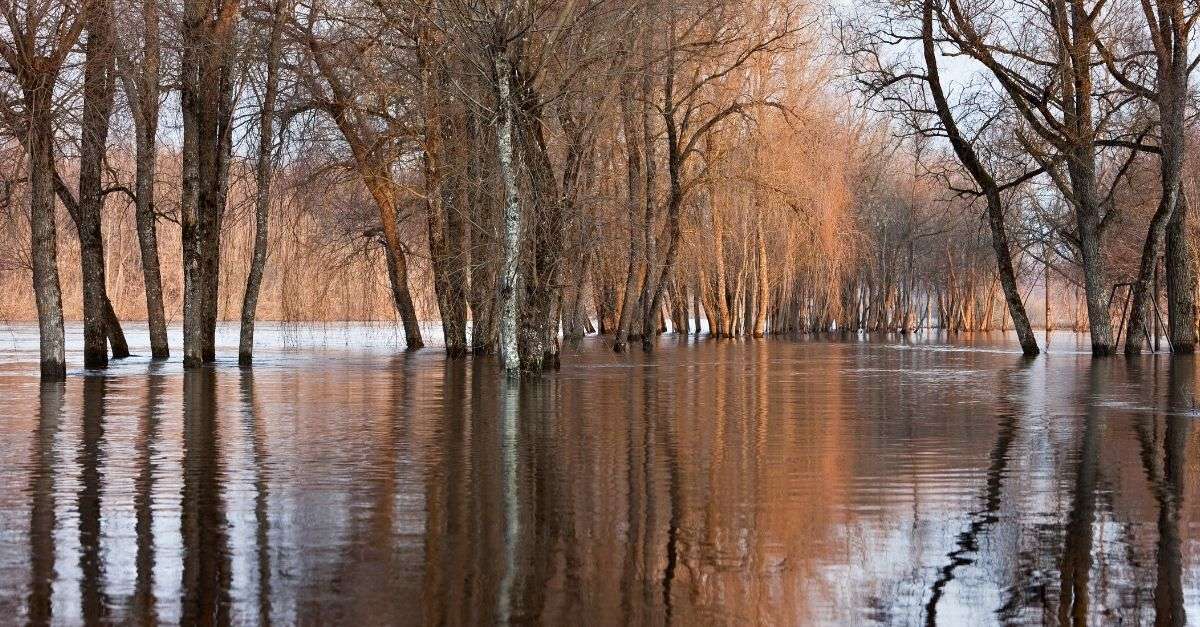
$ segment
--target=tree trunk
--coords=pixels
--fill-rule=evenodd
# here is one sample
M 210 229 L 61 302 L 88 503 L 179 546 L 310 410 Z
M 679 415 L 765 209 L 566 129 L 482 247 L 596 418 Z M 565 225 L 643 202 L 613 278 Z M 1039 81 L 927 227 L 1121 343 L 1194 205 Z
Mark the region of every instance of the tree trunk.
M 394 305 L 400 317 L 405 334 L 406 348 L 410 350 L 416 350 L 424 347 L 422 334 L 409 287 L 409 276 L 406 256 L 400 245 L 395 224 L 395 208 L 384 213 L 389 213 L 392 221 L 391 234 L 385 227 L 385 256 Z
M 641 35 L 643 39 L 641 49 L 642 55 L 641 90 L 641 136 L 643 151 L 643 162 L 644 186 L 643 190 L 644 216 L 642 225 L 644 237 L 643 250 L 645 262 L 645 275 L 641 287 L 642 323 L 641 341 L 644 349 L 649 349 L 654 339 L 662 292 L 661 277 L 666 276 L 667 266 L 662 266 L 663 270 L 659 272 L 655 195 L 656 187 L 657 161 L 654 138 L 654 84 L 652 71 L 654 50 L 652 44 L 654 35 L 650 31 L 655 3 L 647 1 L 642 7 L 644 29 Z M 672 98 L 669 92 L 666 99 Z
M 108 362 L 107 333 L 110 306 L 106 292 L 105 263 L 101 226 L 104 200 L 102 188 L 102 168 L 106 150 L 114 94 L 113 77 L 112 6 L 107 0 L 102 0 L 85 6 L 87 37 L 84 67 L 77 218 L 77 228 L 79 239 L 83 302 L 84 368 L 105 368 Z
M 255 232 L 253 254 L 242 305 L 238 357 L 240 365 L 250 365 L 253 360 L 254 334 L 256 311 L 267 255 L 268 234 L 273 164 L 275 114 L 278 91 L 280 55 L 282 43 L 284 0 L 276 0 L 272 10 L 270 32 L 266 59 L 267 65 L 266 81 L 259 123 L 259 141 L 256 167 Z
M 588 273 L 591 259 L 591 247 L 586 247 L 582 252 L 573 274 L 574 279 L 568 305 L 563 315 L 564 338 L 572 340 L 577 340 L 584 337 L 589 325 L 584 304 L 584 296 L 586 292 Z
M 724 232 L 722 219 L 717 216 L 715 206 L 711 195 L 706 195 L 707 203 L 710 213 L 710 223 L 714 243 L 712 251 L 715 277 L 716 301 L 716 310 L 715 315 L 717 326 L 710 335 L 717 338 L 727 337 L 731 335 L 732 327 L 730 320 L 730 313 L 726 296 L 727 286 L 727 275 L 724 252 Z
M 756 287 L 757 291 L 755 316 L 752 333 L 754 337 L 759 338 L 765 337 L 768 306 L 770 296 L 766 249 L 765 240 L 760 219 L 757 228 L 757 257 L 755 267 L 757 271 Z
M 644 147 L 640 140 L 640 133 L 634 117 L 632 93 L 623 81 L 620 101 L 627 159 L 626 193 L 626 205 L 629 222 L 628 261 L 624 291 L 613 346 L 614 350 L 619 353 L 626 349 L 632 320 L 639 299 L 637 295 L 641 292 L 640 277 L 642 273 L 644 232 L 640 200 L 645 190 L 643 183 L 641 158 Z M 654 168 L 650 162 L 647 167 Z
M 1108 287 L 1105 265 L 1100 244 L 1099 218 L 1093 203 L 1085 198 L 1079 203 L 1083 206 L 1076 209 L 1086 298 L 1093 356 L 1102 356 L 1111 354 L 1115 349 L 1113 341 L 1106 291 Z M 1079 184 L 1078 197 L 1093 196 L 1091 188 L 1085 190 L 1086 184 Z
M 472 323 L 471 346 L 473 354 L 488 354 L 494 350 L 496 338 L 496 262 L 494 234 L 496 230 L 497 214 L 492 195 L 483 190 L 492 188 L 493 180 L 485 164 L 492 155 L 483 139 L 482 121 L 478 115 L 471 115 L 467 130 L 470 140 L 470 145 L 476 148 L 468 158 L 468 205 L 474 212 L 469 224 L 470 238 L 470 306 Z
M 452 103 L 441 102 L 441 93 L 450 87 L 443 81 L 441 69 L 429 56 L 430 49 L 436 45 L 427 29 L 422 28 L 418 34 L 415 48 L 422 81 L 421 92 L 424 120 L 424 140 L 422 156 L 428 243 L 436 297 L 440 315 L 446 353 L 451 357 L 462 357 L 467 353 L 466 318 L 468 279 L 461 251 L 463 230 L 459 206 L 459 178 L 449 171 L 455 164 L 451 147 L 442 142 L 444 137 L 451 136 L 458 130 L 455 124 L 459 117 Z
M 1171 80 L 1169 68 L 1160 67 L 1158 100 L 1161 132 L 1160 145 L 1160 200 L 1150 223 L 1142 250 L 1137 277 L 1132 287 L 1131 309 L 1127 328 L 1125 354 L 1139 354 L 1146 343 L 1149 330 L 1148 324 L 1153 314 L 1151 307 L 1152 282 L 1166 231 L 1179 204 L 1180 183 L 1186 147 L 1185 118 L 1186 95 L 1174 96 L 1177 87 L 1187 91 L 1186 69 L 1181 79 Z M 1176 65 L 1180 67 L 1186 65 L 1186 60 L 1181 60 Z
M 154 211 L 154 187 L 156 147 L 153 137 L 156 131 L 150 129 L 143 133 L 139 133 L 137 150 L 136 195 L 136 221 L 147 309 L 147 316 L 152 356 L 155 360 L 169 358 L 169 348 L 162 288 L 161 274 L 157 243 L 156 218 Z M 146 141 L 147 134 L 151 138 Z
M 154 183 L 156 167 L 156 140 L 159 111 L 160 49 L 157 0 L 144 0 L 143 7 L 145 39 L 140 73 L 135 77 L 127 59 L 120 58 L 118 72 L 122 80 L 134 123 L 136 150 L 135 196 L 135 214 L 147 309 L 147 317 L 152 357 L 156 359 L 166 359 L 169 353 L 159 257 L 157 245 L 156 218 L 154 211 Z
M 55 195 L 53 183 L 54 161 L 54 135 L 52 113 L 53 74 L 37 73 L 27 79 L 24 88 L 24 100 L 29 122 L 29 181 L 30 189 L 33 283 L 38 314 L 40 345 L 40 368 L 43 381 L 65 379 L 65 336 L 60 284 L 57 263 L 57 234 L 55 215 Z
M 1181 188 L 1174 211 L 1166 232 L 1166 276 L 1168 307 L 1168 328 L 1172 351 L 1177 354 L 1190 354 L 1195 351 L 1196 337 L 1196 307 L 1195 276 L 1187 229 L 1190 204 L 1186 193 Z
M 521 366 L 518 350 L 517 335 L 518 306 L 517 301 L 518 261 L 522 224 L 514 156 L 514 126 L 513 121 L 515 109 L 511 84 L 512 72 L 509 60 L 502 51 L 494 54 L 493 62 L 497 85 L 497 118 L 496 126 L 498 159 L 505 197 L 502 216 L 503 237 L 501 244 L 502 261 L 498 281 L 498 296 L 499 322 L 498 329 L 500 360 L 503 368 L 509 376 L 517 375 Z
M 104 301 L 104 312 L 105 326 L 108 339 L 112 352 L 112 357 L 118 359 L 130 357 L 130 351 L 118 318 L 110 299 L 106 295 Z
M 987 205 L 989 227 L 998 273 L 1008 308 L 1024 354 L 1037 355 L 1039 349 L 1018 288 L 1004 221 L 1004 208 L 997 184 L 977 156 L 972 145 L 962 136 L 946 99 L 940 79 L 937 54 L 933 33 L 933 0 L 923 0 L 922 36 L 923 52 L 930 89 L 941 122 L 959 159 L 971 174 L 973 179 L 983 188 Z M 939 323 L 945 324 L 945 313 L 939 300 Z
M 181 100 L 184 128 L 182 221 L 183 239 L 184 308 L 184 367 L 194 368 L 215 360 L 215 330 L 219 274 L 220 228 L 226 196 L 229 157 L 231 144 L 233 78 L 231 72 L 233 39 L 239 7 L 236 0 L 213 6 L 194 0 L 187 0 L 184 5 L 185 12 L 181 66 L 182 81 Z

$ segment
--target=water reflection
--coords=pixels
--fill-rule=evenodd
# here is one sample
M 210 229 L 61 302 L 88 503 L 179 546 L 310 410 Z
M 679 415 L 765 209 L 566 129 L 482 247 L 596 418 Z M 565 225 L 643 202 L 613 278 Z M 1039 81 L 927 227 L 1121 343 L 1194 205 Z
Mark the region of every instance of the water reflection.
M 1022 356 L 1016 367 L 1001 373 L 998 379 L 996 415 L 998 427 L 994 443 L 989 453 L 985 484 L 981 496 L 981 507 L 970 514 L 971 521 L 967 529 L 958 534 L 954 550 L 946 554 L 946 562 L 931 588 L 930 596 L 925 608 L 925 624 L 936 625 L 938 604 L 945 593 L 947 586 L 953 581 L 958 568 L 974 564 L 979 550 L 981 538 L 999 521 L 1003 494 L 1003 482 L 1007 478 L 1011 447 L 1016 439 L 1021 413 L 1020 403 L 1027 395 L 1025 380 L 1036 359 Z M 1002 609 L 1012 607 L 1007 603 L 998 613 L 1004 620 L 1011 620 L 1013 616 L 1006 616 Z
M 65 399 L 65 384 L 60 382 L 41 382 L 39 387 L 37 423 L 31 455 L 30 513 L 29 552 L 30 574 L 27 615 L 29 622 L 35 625 L 48 625 L 52 616 L 52 584 L 57 553 L 53 536 L 57 525 L 54 498 L 56 488 L 54 468 L 58 465 L 56 440 L 62 419 Z
M 135 495 L 134 499 L 136 547 L 136 581 L 132 609 L 137 621 L 145 626 L 158 623 L 157 600 L 155 593 L 155 549 L 153 499 L 157 469 L 158 441 L 160 437 L 162 419 L 160 405 L 165 392 L 166 382 L 162 372 L 161 362 L 154 361 L 149 365 L 146 377 L 146 394 L 139 417 L 137 438 L 135 443 L 136 475 L 134 482 Z
M 1087 377 L 1088 385 L 1086 396 L 1080 401 L 1087 409 L 1083 417 L 1080 440 L 1075 467 L 1075 474 L 1060 570 L 1060 596 L 1058 610 L 1059 623 L 1082 625 L 1088 622 L 1089 580 L 1092 569 L 1093 536 L 1096 513 L 1096 494 L 1100 463 L 1099 454 L 1100 438 L 1104 417 L 1096 401 L 1101 397 L 1104 376 L 1112 364 L 1112 360 L 1098 360 L 1089 366 Z
M 81 443 L 79 447 L 77 462 L 80 469 L 80 486 L 76 502 L 78 517 L 79 550 L 80 590 L 82 614 L 90 624 L 100 624 L 108 621 L 109 600 L 105 596 L 104 565 L 100 556 L 101 532 L 101 486 L 103 478 L 106 390 L 106 380 L 102 377 L 87 376 L 83 378 Z
M 1194 357 L 1188 356 L 1173 361 L 1169 370 L 1167 404 L 1164 416 L 1154 415 L 1150 425 L 1146 419 L 1137 420 L 1137 428 L 1143 466 L 1157 505 L 1157 526 L 1158 538 L 1156 549 L 1157 575 L 1154 590 L 1154 601 L 1156 624 L 1165 625 L 1185 624 L 1186 616 L 1183 583 L 1183 557 L 1181 551 L 1180 519 L 1183 502 L 1188 440 L 1191 416 L 1186 415 L 1191 409 L 1195 376 Z M 1165 422 L 1160 438 L 1158 425 Z M 1161 456 L 1161 467 L 1155 459 Z
M 503 383 L 491 363 L 424 354 L 314 353 L 260 362 L 252 370 L 221 367 L 184 372 L 162 361 L 47 385 L 13 375 L 0 381 L 17 412 L 5 419 L 0 455 L 0 573 L 0 605 L 24 623 L 236 623 L 463 624 L 592 622 L 602 624 L 776 624 L 1181 623 L 1196 613 L 1195 462 L 1192 458 L 1195 368 L 1193 359 L 1092 360 L 1086 356 L 1052 355 L 1031 360 L 985 347 L 763 342 L 665 343 L 660 352 L 631 361 L 584 342 L 561 373 L 536 382 Z
M 181 508 L 183 619 L 186 624 L 201 625 L 228 624 L 230 620 L 230 595 L 231 569 L 224 498 L 222 444 L 223 434 L 217 411 L 217 375 L 212 367 L 188 370 L 183 376 L 183 444 Z
M 267 438 L 265 426 L 255 394 L 253 369 L 244 367 L 239 374 L 239 389 L 242 408 L 244 436 L 252 443 L 251 459 L 253 470 L 254 511 L 254 530 L 257 589 L 257 621 L 265 626 L 271 622 L 271 571 L 269 501 L 269 486 L 266 468 L 267 460 Z

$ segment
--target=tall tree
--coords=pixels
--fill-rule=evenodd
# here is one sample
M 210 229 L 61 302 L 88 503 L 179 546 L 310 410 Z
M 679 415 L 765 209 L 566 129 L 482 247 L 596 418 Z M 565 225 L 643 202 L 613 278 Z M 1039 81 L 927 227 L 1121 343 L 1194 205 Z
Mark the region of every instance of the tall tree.
M 109 307 L 106 286 L 104 249 L 101 226 L 105 194 L 103 190 L 102 177 L 114 95 L 114 14 L 111 0 L 92 0 L 86 5 L 85 18 L 87 34 L 85 52 L 77 217 L 83 285 L 84 366 L 89 368 L 106 367 L 108 359 L 106 314 Z
M 1037 159 L 1074 210 L 1074 231 L 1063 234 L 1080 252 L 1093 355 L 1108 355 L 1116 349 L 1109 310 L 1109 278 L 1103 246 L 1103 236 L 1117 214 L 1112 203 L 1112 193 L 1103 191 L 1099 159 L 1103 147 L 1119 144 L 1120 129 L 1114 129 L 1116 111 L 1127 103 L 1127 99 L 1109 98 L 1104 77 L 1097 77 L 1094 68 L 1101 63 L 1097 50 L 1099 23 L 1106 15 L 1104 2 L 1050 0 L 1044 9 L 1032 9 L 1006 19 L 1008 24 L 1023 24 L 1014 31 L 990 28 L 998 18 L 993 8 L 947 0 L 933 8 L 948 42 L 960 53 L 980 63 L 996 81 L 1023 122 L 1016 135 L 1029 154 Z
M 279 76 L 282 46 L 282 38 L 287 0 L 273 0 L 269 14 L 269 24 L 266 51 L 266 65 L 262 101 L 259 117 L 259 139 L 256 160 L 255 229 L 253 253 L 243 301 L 239 342 L 239 364 L 248 365 L 253 361 L 254 332 L 256 310 L 267 256 L 269 219 L 274 161 L 276 113 L 279 88 Z
M 386 94 L 370 91 L 380 84 L 371 67 L 360 68 L 375 57 L 364 53 L 378 43 L 372 38 L 347 37 L 344 42 L 327 39 L 318 32 L 326 18 L 322 4 L 311 7 L 305 22 L 298 25 L 297 34 L 309 55 L 312 69 L 303 76 L 315 106 L 327 113 L 333 120 L 350 150 L 355 168 L 375 203 L 379 213 L 393 303 L 404 327 L 406 344 L 409 349 L 423 348 L 424 342 L 409 284 L 408 253 L 402 243 L 399 229 L 401 192 L 393 174 L 400 153 L 397 147 L 400 122 L 386 106 L 379 107 L 380 101 L 387 102 Z
M 87 4 L 51 3 L 0 4 L 10 39 L 0 38 L 0 54 L 16 77 L 22 96 L 25 142 L 29 163 L 30 217 L 32 244 L 33 283 L 39 323 L 41 376 L 46 380 L 65 379 L 65 340 L 62 301 L 57 262 L 57 231 L 55 215 L 55 165 L 54 100 L 56 84 L 66 58 L 81 36 Z
M 940 124 L 960 162 L 980 189 L 987 206 L 988 222 L 1000 281 L 1011 318 L 1024 354 L 1035 355 L 1039 353 L 1037 342 L 1019 291 L 1005 224 L 1004 205 L 1001 196 L 1001 187 L 960 129 L 946 95 L 941 78 L 935 34 L 934 0 L 922 0 L 922 47 L 926 73 L 925 78 Z
M 1098 49 L 1109 71 L 1130 92 L 1153 103 L 1158 112 L 1160 181 L 1159 201 L 1148 227 L 1133 288 L 1125 349 L 1130 354 L 1140 353 L 1147 341 L 1153 314 L 1151 303 L 1152 283 L 1165 234 L 1171 239 L 1166 251 L 1169 327 L 1173 350 L 1182 353 L 1193 353 L 1195 342 L 1194 283 L 1190 256 L 1185 232 L 1187 204 L 1181 201 L 1183 190 L 1181 182 L 1187 148 L 1187 117 L 1189 81 L 1193 60 L 1189 58 L 1189 44 L 1199 12 L 1195 5 L 1178 0 L 1153 0 L 1141 3 L 1141 22 L 1134 33 L 1120 33 L 1125 41 L 1118 40 L 1106 46 L 1103 38 L 1097 40 Z M 1143 60 L 1148 57 L 1154 60 L 1154 71 L 1148 71 Z M 1149 75 L 1151 85 L 1140 82 L 1141 75 Z
M 183 122 L 183 163 L 182 208 L 184 299 L 183 309 L 184 367 L 196 367 L 215 359 L 215 330 L 218 300 L 221 222 L 225 206 L 232 130 L 235 36 L 240 4 L 239 0 L 185 0 L 183 14 L 181 64 L 181 102 Z
M 117 69 L 132 116 L 135 136 L 135 217 L 142 270 L 152 357 L 159 360 L 169 357 L 169 350 L 157 234 L 157 215 L 155 207 L 155 180 L 157 168 L 157 133 L 160 113 L 161 47 L 158 0 L 141 0 L 140 5 L 143 20 L 141 57 L 136 64 L 127 50 L 123 47 L 119 37 L 116 43 L 118 52 Z

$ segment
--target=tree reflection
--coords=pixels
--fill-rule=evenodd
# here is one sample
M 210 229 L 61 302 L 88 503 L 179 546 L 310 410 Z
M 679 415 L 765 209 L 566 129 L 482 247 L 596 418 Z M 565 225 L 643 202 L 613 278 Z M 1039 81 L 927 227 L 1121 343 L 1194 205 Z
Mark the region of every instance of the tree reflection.
M 254 481 L 255 551 L 257 584 L 258 620 L 261 625 L 269 625 L 271 621 L 271 577 L 269 503 L 269 488 L 265 469 L 266 459 L 266 442 L 265 427 L 256 398 L 253 368 L 240 368 L 239 386 L 245 431 L 251 444 L 251 459 Z
M 500 467 L 503 502 L 503 572 L 497 597 L 497 616 L 502 624 L 510 624 L 518 613 L 519 608 L 516 600 L 521 566 L 522 506 L 520 496 L 519 473 L 519 453 L 518 448 L 521 444 L 518 411 L 520 399 L 520 383 L 505 378 L 501 384 L 500 397 L 500 409 L 501 451 Z
M 974 563 L 975 559 L 971 556 L 979 551 L 979 536 L 998 521 L 1004 479 L 1007 475 L 1011 448 L 1018 432 L 1020 411 L 1015 402 L 1025 394 L 1025 386 L 1016 384 L 1015 380 L 1024 376 L 1036 359 L 1023 356 L 1016 367 L 1000 374 L 997 393 L 998 428 L 995 442 L 990 451 L 985 487 L 981 496 L 982 507 L 971 513 L 969 527 L 957 536 L 955 549 L 947 554 L 948 562 L 940 569 L 938 577 L 931 588 L 931 594 L 925 608 L 927 625 L 935 625 L 937 621 L 937 606 L 944 594 L 946 586 L 954 579 L 956 569 Z
M 138 622 L 145 625 L 158 624 L 157 605 L 154 590 L 155 552 L 153 497 L 156 469 L 154 460 L 157 452 L 157 442 L 160 436 L 161 402 L 165 378 L 161 373 L 161 362 L 152 362 L 147 373 L 147 391 L 139 422 L 135 451 L 137 472 L 134 482 L 135 493 L 134 498 L 136 546 L 135 564 L 137 572 L 133 603 L 133 612 Z
M 1184 492 L 1184 478 L 1190 422 L 1191 403 L 1195 373 L 1194 356 L 1176 356 L 1171 363 L 1168 376 L 1168 402 L 1164 418 L 1165 426 L 1161 440 L 1162 452 L 1161 470 L 1156 459 L 1159 440 L 1152 431 L 1157 432 L 1158 414 L 1152 416 L 1153 425 L 1145 417 L 1135 423 L 1140 446 L 1142 464 L 1157 506 L 1156 581 L 1154 591 L 1155 621 L 1157 625 L 1180 625 L 1186 623 L 1183 592 L 1181 542 L 1179 524 Z
M 56 555 L 54 532 L 57 521 L 55 509 L 55 467 L 57 463 L 56 441 L 61 425 L 64 407 L 65 383 L 42 380 L 39 387 L 37 428 L 34 436 L 33 457 L 31 461 L 30 510 L 30 526 L 29 539 L 31 583 L 27 603 L 27 617 L 31 625 L 46 625 L 51 624 L 53 587 Z
M 108 623 L 109 603 L 104 591 L 104 565 L 101 553 L 101 497 L 104 478 L 102 468 L 104 462 L 105 408 L 106 379 L 102 376 L 84 376 L 83 381 L 81 439 L 77 460 L 80 470 L 80 487 L 77 497 L 78 527 L 80 548 L 79 563 L 81 575 L 80 588 L 82 611 L 85 621 L 91 624 Z
M 1058 610 L 1058 624 L 1086 625 L 1088 616 L 1090 572 L 1092 565 L 1093 528 L 1096 516 L 1096 488 L 1098 484 L 1100 436 L 1103 423 L 1103 417 L 1099 400 L 1111 364 L 1110 360 L 1094 360 L 1088 371 L 1088 396 L 1080 401 L 1086 406 L 1083 422 L 1071 507 L 1065 529 L 1065 543 L 1060 568 L 1060 594 Z
M 216 387 L 216 371 L 211 367 L 187 370 L 183 376 L 183 481 L 181 497 L 181 531 L 183 550 L 182 586 L 183 592 L 183 623 L 201 625 L 220 625 L 230 623 L 230 597 L 231 569 L 224 499 L 224 478 Z

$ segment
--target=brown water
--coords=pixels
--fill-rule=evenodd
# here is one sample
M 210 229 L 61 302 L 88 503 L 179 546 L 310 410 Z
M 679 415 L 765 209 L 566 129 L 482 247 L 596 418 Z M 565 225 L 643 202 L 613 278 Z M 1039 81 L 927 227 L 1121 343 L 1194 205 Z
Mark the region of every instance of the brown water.
M 251 371 L 228 362 L 185 375 L 177 362 L 123 361 L 106 375 L 74 373 L 65 384 L 38 384 L 27 331 L 16 330 L 0 352 L 0 623 L 166 622 L 395 624 L 533 622 L 552 624 L 840 624 L 1140 623 L 1200 616 L 1198 459 L 1193 407 L 1197 371 L 1192 359 L 1091 360 L 1076 337 L 1057 336 L 1051 355 L 1025 361 L 1008 338 L 853 341 L 662 341 L 655 354 L 618 357 L 594 340 L 567 351 L 562 372 L 524 385 L 503 385 L 490 362 L 446 361 L 434 350 L 399 355 L 369 329 L 353 341 L 290 343 L 276 338 Z

